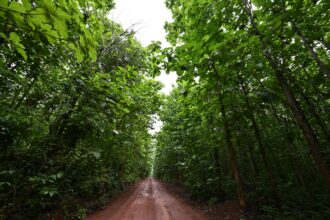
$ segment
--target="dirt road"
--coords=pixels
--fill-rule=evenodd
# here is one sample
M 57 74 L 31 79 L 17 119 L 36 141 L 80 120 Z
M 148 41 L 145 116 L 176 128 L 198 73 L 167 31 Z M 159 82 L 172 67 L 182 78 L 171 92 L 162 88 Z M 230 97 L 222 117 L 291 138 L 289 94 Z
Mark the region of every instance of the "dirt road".
M 106 209 L 88 217 L 88 220 L 200 220 L 207 219 L 202 214 L 192 208 L 186 203 L 168 192 L 163 184 L 159 181 L 150 177 L 137 184 L 128 192 L 124 193 L 112 202 L 109 205 Z

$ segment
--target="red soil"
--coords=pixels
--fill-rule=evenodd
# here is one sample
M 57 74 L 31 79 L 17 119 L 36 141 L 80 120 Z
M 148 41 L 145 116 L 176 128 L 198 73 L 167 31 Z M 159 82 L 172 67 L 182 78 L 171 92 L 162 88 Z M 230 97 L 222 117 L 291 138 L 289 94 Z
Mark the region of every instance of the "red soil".
M 176 197 L 167 190 L 165 185 L 155 179 L 150 177 L 135 185 L 132 189 L 127 192 L 122 194 L 109 204 L 107 208 L 104 210 L 89 216 L 87 220 L 203 220 L 207 218 L 182 200 Z

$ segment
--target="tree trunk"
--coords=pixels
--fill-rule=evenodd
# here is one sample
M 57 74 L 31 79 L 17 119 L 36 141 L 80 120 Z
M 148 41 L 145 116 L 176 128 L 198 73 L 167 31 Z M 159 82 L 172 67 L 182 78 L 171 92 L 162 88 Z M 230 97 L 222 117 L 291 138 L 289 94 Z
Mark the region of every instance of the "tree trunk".
M 330 172 L 328 167 L 325 161 L 322 157 L 320 149 L 320 145 L 318 140 L 307 119 L 298 102 L 294 96 L 283 74 L 289 70 L 281 68 L 267 48 L 266 44 L 261 36 L 260 32 L 254 20 L 252 13 L 251 5 L 247 0 L 243 0 L 245 10 L 249 17 L 252 25 L 254 34 L 260 39 L 262 50 L 266 59 L 267 59 L 274 72 L 276 77 L 283 92 L 293 113 L 297 123 L 299 126 L 308 144 L 309 149 L 321 174 L 322 174 L 325 180 L 326 186 L 330 191 Z
M 314 104 L 310 101 L 308 97 L 302 92 L 302 96 L 305 101 L 308 105 L 310 109 L 312 114 L 316 120 L 317 123 L 321 129 L 323 133 L 326 138 L 327 142 L 330 144 L 330 133 L 326 127 L 323 123 L 318 113 L 316 112 Z
M 320 150 L 320 146 L 319 142 L 306 117 L 297 101 L 291 91 L 283 75 L 279 70 L 276 75 L 281 87 L 285 94 L 292 110 L 294 114 L 294 116 L 299 126 L 302 131 L 305 138 L 308 144 L 309 148 L 310 151 L 315 161 L 315 162 L 319 169 L 321 174 L 322 174 L 325 179 L 328 189 L 330 189 L 330 172 L 328 167 L 326 163 L 322 157 Z
M 279 195 L 277 191 L 276 182 L 276 180 L 274 176 L 273 168 L 269 162 L 267 156 L 266 149 L 263 143 L 261 133 L 258 125 L 255 119 L 254 113 L 251 107 L 248 97 L 248 93 L 246 90 L 244 83 L 242 81 L 240 82 L 244 98 L 245 103 L 247 107 L 249 110 L 248 117 L 250 118 L 254 132 L 256 140 L 258 144 L 260 155 L 261 153 L 262 160 L 267 171 L 267 175 L 268 175 L 272 191 L 273 197 L 277 207 L 281 207 L 281 201 Z
M 235 148 L 232 139 L 231 133 L 226 114 L 224 105 L 221 101 L 221 96 L 220 99 L 220 108 L 224 123 L 226 138 L 227 143 L 229 152 L 231 166 L 233 174 L 236 184 L 236 188 L 237 194 L 241 208 L 242 207 L 243 209 L 246 205 L 246 201 L 245 196 L 243 189 L 241 178 L 237 162 Z

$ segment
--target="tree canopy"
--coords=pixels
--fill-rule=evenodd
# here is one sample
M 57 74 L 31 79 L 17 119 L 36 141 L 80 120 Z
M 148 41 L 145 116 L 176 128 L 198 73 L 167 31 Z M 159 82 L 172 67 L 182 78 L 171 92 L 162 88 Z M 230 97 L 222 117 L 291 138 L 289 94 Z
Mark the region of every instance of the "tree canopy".
M 125 188 L 125 186 L 149 175 L 152 169 L 157 177 L 182 186 L 197 199 L 207 201 L 212 204 L 232 200 L 238 201 L 243 210 L 252 212 L 255 219 L 330 219 L 330 170 L 330 84 L 330 2 L 326 0 L 280 0 L 272 1 L 250 0 L 165 0 L 166 6 L 172 11 L 173 21 L 164 24 L 171 47 L 162 48 L 158 41 L 145 48 L 136 40 L 132 29 L 125 29 L 107 17 L 114 6 L 114 1 L 96 0 L 52 0 L 28 1 L 0 0 L 0 219 L 84 219 L 87 213 L 100 208 L 113 196 Z M 178 84 L 168 96 L 161 95 L 162 84 L 153 78 L 163 70 L 178 74 Z M 149 133 L 157 114 L 164 124 L 159 133 L 154 136 Z
M 329 1 L 287 1 L 283 0 L 275 1 L 239 0 L 231 1 L 213 0 L 177 1 L 167 0 L 166 5 L 173 13 L 173 22 L 166 23 L 167 37 L 172 46 L 162 50 L 158 48 L 155 54 L 168 72 L 173 71 L 178 74 L 180 82 L 178 86 L 166 100 L 160 116 L 165 125 L 157 137 L 158 149 L 156 164 L 156 176 L 182 184 L 188 188 L 195 196 L 214 202 L 237 198 L 242 208 L 257 205 L 256 209 L 265 215 L 299 219 L 324 218 L 329 217 L 329 191 L 330 187 L 329 156 L 329 94 L 329 69 L 330 65 L 329 36 Z
M 119 25 L 108 19 L 107 15 L 114 5 L 112 1 L 51 1 L 47 0 L 37 1 L 13 1 L 1 0 L 0 7 L 0 127 L 0 197 L 1 202 L 0 215 L 2 219 L 34 219 L 52 217 L 71 219 L 84 218 L 86 211 L 101 207 L 113 195 L 121 190 L 127 184 L 149 175 L 150 165 L 150 148 L 151 136 L 148 131 L 152 125 L 153 117 L 161 103 L 160 89 L 162 85 L 148 76 L 149 62 L 147 50 L 135 39 L 133 30 L 129 29 L 125 30 Z

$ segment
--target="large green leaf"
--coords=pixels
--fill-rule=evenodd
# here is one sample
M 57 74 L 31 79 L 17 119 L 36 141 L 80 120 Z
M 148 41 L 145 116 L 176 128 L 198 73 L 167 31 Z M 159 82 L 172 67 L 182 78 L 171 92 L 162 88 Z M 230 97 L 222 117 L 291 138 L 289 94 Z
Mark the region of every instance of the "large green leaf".
M 25 61 L 27 60 L 27 56 L 24 50 L 25 46 L 21 44 L 21 40 L 19 36 L 14 32 L 11 32 L 9 38 L 13 44 L 14 44 L 16 49 L 23 57 Z
M 9 9 L 15 12 L 24 13 L 26 12 L 26 8 L 21 4 L 17 2 L 11 2 L 9 5 L 8 9 Z

